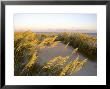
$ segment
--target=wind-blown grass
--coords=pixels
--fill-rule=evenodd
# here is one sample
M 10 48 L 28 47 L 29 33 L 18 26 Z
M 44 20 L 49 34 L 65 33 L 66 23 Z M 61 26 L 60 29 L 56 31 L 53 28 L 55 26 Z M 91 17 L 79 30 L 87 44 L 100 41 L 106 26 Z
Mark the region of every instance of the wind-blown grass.
M 66 33 L 59 33 L 57 41 L 58 40 L 59 40 L 66 44 L 69 43 L 68 45 L 72 46 L 76 48 L 76 47 L 79 48 L 80 53 L 81 52 L 92 59 L 96 59 L 97 57 L 97 38 L 93 36 L 87 34 L 81 33 L 68 33 L 64 32 Z
M 25 31 L 27 32 L 15 32 L 14 35 L 14 74 L 17 76 L 22 76 L 39 75 L 43 75 L 40 73 L 45 72 L 48 74 L 46 75 L 52 75 L 61 76 L 68 75 L 72 75 L 72 73 L 79 71 L 83 66 L 82 64 L 86 63 L 84 62 L 78 57 L 78 60 L 77 59 L 73 59 L 74 61 L 72 61 L 68 64 L 68 60 L 70 60 L 71 56 L 75 54 L 76 52 L 77 54 L 78 48 L 74 49 L 70 55 L 66 56 L 59 56 L 61 55 L 52 58 L 42 66 L 41 67 L 38 63 L 39 60 L 40 62 L 39 56 L 38 54 L 40 50 L 45 48 L 46 47 L 50 48 L 53 47 L 57 46 L 57 45 L 60 41 L 55 39 L 58 39 L 58 35 L 54 34 L 53 35 L 37 34 L 33 32 L 29 31 Z M 69 44 L 69 43 L 65 46 L 64 50 L 66 49 Z M 67 71 L 67 66 L 70 65 L 69 69 Z M 79 62 L 75 62 L 75 61 L 76 60 Z M 71 72 L 67 72 L 69 71 L 71 70 Z M 73 68 L 74 65 L 75 69 Z M 66 72 L 65 70 L 66 67 Z M 72 64 L 73 66 L 71 66 Z

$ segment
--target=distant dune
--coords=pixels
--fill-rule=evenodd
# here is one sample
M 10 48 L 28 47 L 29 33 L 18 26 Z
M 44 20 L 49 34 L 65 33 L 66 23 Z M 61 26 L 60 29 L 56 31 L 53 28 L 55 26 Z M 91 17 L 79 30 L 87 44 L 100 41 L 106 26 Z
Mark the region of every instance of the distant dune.
M 73 32 L 86 33 L 97 33 L 97 30 L 93 30 L 85 29 L 39 29 L 41 30 L 36 30 L 36 32 Z
M 34 32 L 72 32 L 85 33 L 97 33 L 97 30 L 93 30 L 85 29 L 22 29 L 18 30 L 15 30 L 15 32 L 20 32 L 18 31 L 23 32 L 27 30 L 30 30 Z

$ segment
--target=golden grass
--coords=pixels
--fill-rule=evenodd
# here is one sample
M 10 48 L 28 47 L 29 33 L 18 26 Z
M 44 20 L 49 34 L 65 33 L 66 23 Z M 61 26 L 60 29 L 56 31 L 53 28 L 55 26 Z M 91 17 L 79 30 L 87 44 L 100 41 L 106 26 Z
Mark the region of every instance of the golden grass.
M 33 32 L 29 31 L 25 31 L 27 32 L 15 32 L 14 35 L 14 67 L 15 75 L 29 75 L 29 72 L 32 72 L 32 70 L 35 64 L 36 66 L 37 64 L 38 59 L 40 61 L 38 53 L 39 51 L 40 50 L 46 47 L 50 47 L 49 48 L 57 46 L 57 44 L 61 41 L 57 40 L 56 42 L 56 40 L 58 37 L 59 36 L 54 33 L 52 35 L 42 34 L 37 34 Z M 85 60 L 76 59 L 75 60 L 73 59 L 75 61 L 71 61 L 68 65 L 67 62 L 69 59 L 70 61 L 70 57 L 76 53 L 77 53 L 78 49 L 79 48 L 77 48 L 72 51 L 72 53 L 68 56 L 58 56 L 54 57 L 51 59 L 46 63 L 45 63 L 41 69 L 52 74 L 53 75 L 61 76 L 66 75 L 70 75 L 75 72 L 79 71 L 82 67 L 82 66 L 85 62 Z M 64 50 L 67 49 L 67 48 L 70 43 L 69 41 L 66 46 L 65 45 Z M 75 68 L 72 67 L 76 66 L 75 67 Z M 70 73 L 68 72 L 69 70 L 70 72 Z

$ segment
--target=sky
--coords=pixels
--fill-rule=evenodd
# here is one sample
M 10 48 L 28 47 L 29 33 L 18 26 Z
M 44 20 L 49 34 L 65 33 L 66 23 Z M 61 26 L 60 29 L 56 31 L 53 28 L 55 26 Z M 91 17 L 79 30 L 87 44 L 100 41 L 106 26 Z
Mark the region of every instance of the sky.
M 55 32 L 59 31 L 57 32 L 62 31 L 81 31 L 96 32 L 97 26 L 97 15 L 95 14 L 90 14 L 82 13 L 84 14 L 78 13 L 61 13 L 63 14 L 56 13 L 54 14 L 50 13 L 52 14 L 48 13 L 50 14 L 46 13 L 48 14 L 43 13 L 45 14 L 36 13 L 32 14 L 28 13 L 22 14 L 24 13 L 19 14 L 21 13 L 18 13 L 14 14 L 14 27 L 15 31 L 27 31 L 25 30 L 29 29 L 35 32 Z

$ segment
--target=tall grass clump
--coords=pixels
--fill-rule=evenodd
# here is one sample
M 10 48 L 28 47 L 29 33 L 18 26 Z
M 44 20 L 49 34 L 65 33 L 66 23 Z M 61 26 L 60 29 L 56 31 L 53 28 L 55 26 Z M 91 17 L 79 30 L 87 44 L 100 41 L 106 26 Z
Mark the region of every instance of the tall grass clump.
M 15 32 L 14 35 L 14 63 L 15 75 L 18 75 L 24 73 L 24 69 L 25 69 L 25 73 L 26 72 L 32 69 L 33 66 L 37 60 L 37 54 L 38 52 L 37 48 L 38 40 L 36 39 L 37 35 L 36 34 L 31 32 L 32 31 L 27 31 L 25 32 Z
M 40 34 L 40 35 L 30 31 L 25 31 L 27 32 L 15 32 L 14 35 L 14 69 L 15 69 L 14 71 L 15 75 L 31 75 L 34 73 L 30 71 L 32 71 L 34 66 L 36 65 L 39 58 L 38 56 L 39 50 L 45 48 L 47 45 L 49 48 L 53 47 L 58 46 L 56 45 L 60 42 L 59 41 L 55 41 L 57 37 L 58 36 L 51 36 L 43 34 Z
M 97 38 L 93 36 L 87 34 L 81 33 L 70 33 L 64 32 L 66 33 L 61 33 L 58 35 L 58 39 L 64 43 L 67 44 L 69 41 L 69 45 L 70 45 L 76 48 L 77 47 L 78 47 L 80 52 L 81 52 L 85 55 L 89 57 L 90 57 L 90 58 L 95 60 L 97 57 Z
M 57 56 L 51 59 L 47 62 L 45 63 L 42 69 L 42 71 L 46 72 L 48 74 L 46 75 L 56 76 L 60 76 L 71 75 L 77 72 L 82 69 L 84 64 L 86 63 L 87 59 L 81 59 L 80 60 L 79 55 L 75 58 L 77 59 L 72 58 L 72 56 L 76 54 L 77 54 L 78 48 L 76 48 L 76 50 L 75 48 L 69 56 Z M 72 62 L 71 60 L 72 59 Z

